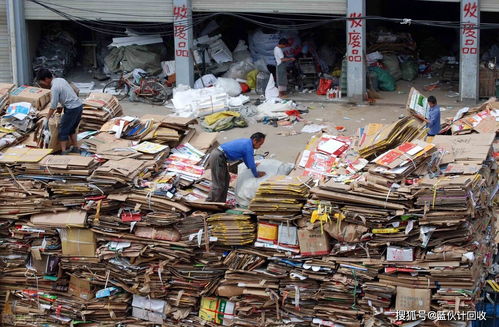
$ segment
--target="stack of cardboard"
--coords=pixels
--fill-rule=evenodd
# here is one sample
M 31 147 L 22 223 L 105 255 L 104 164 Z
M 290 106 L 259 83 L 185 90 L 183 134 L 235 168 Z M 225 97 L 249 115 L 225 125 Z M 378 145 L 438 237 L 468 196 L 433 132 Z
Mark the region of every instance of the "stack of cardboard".
M 121 160 L 109 160 L 94 170 L 92 175 L 89 180 L 96 182 L 101 182 L 111 184 L 119 183 L 124 184 L 136 182 L 137 178 L 145 178 L 151 174 L 155 164 L 154 161 L 149 161 L 125 158 Z
M 473 133 L 481 133 L 485 134 L 492 133 L 496 133 L 499 129 L 499 122 L 497 117 L 499 116 L 499 102 L 494 98 L 477 107 L 473 108 L 464 108 L 459 111 L 445 130 L 450 129 L 452 134 L 459 135 Z
M 261 183 L 257 190 L 256 195 L 250 204 L 250 209 L 259 215 L 281 215 L 279 216 L 295 215 L 301 213 L 304 201 L 308 197 L 309 185 L 312 179 L 304 177 L 304 178 L 288 176 L 274 176 Z
M 9 148 L 0 155 L 0 300 L 4 325 L 74 325 L 79 323 L 91 326 L 218 326 L 387 326 L 407 323 L 396 319 L 395 311 L 474 311 L 488 266 L 495 250 L 496 212 L 492 201 L 498 196 L 497 163 L 492 154 L 495 135 L 486 133 L 435 137 L 430 144 L 421 139 L 426 130 L 416 121 L 408 117 L 385 127 L 372 125 L 363 132 L 360 140 L 324 134 L 315 136 L 306 148 L 313 163 L 320 157 L 334 164 L 312 169 L 305 164 L 288 176 L 272 177 L 261 183 L 248 210 L 227 210 L 225 203 L 199 202 L 210 190 L 210 173 L 202 171 L 216 138 L 189 128 L 190 119 L 121 117 L 110 122 L 83 142 L 91 157 L 51 155 L 51 149 Z M 431 326 L 429 320 L 406 325 Z M 184 167 L 201 169 L 194 173 Z
M 226 245 L 243 245 L 253 243 L 255 239 L 255 225 L 250 216 L 242 214 L 239 212 L 233 212 L 230 211 L 226 213 L 212 215 L 206 219 L 211 230 L 211 235 L 217 238 L 217 242 Z
M 5 109 L 9 104 L 9 95 L 11 91 L 15 88 L 15 85 L 10 83 L 0 83 L 0 113 L 3 114 Z
M 332 178 L 339 181 L 353 178 L 353 176 L 367 164 L 368 160 L 358 157 L 357 153 L 353 146 L 354 141 L 352 137 L 334 136 L 326 134 L 320 134 L 312 137 L 305 148 L 300 155 L 299 159 L 296 164 L 297 168 L 293 174 L 296 176 L 310 176 L 316 180 L 324 180 Z
M 103 124 L 111 119 L 122 115 L 122 108 L 120 102 L 112 95 L 103 93 L 93 92 L 84 100 L 82 118 L 80 125 L 80 130 L 99 130 Z
M 410 117 L 406 117 L 389 125 L 385 125 L 376 123 L 369 124 L 360 130 L 358 145 L 359 149 L 358 150 L 361 157 L 369 159 L 376 155 L 378 155 L 405 142 L 410 142 L 415 139 L 422 139 L 426 134 L 426 130 L 423 122 L 415 118 Z

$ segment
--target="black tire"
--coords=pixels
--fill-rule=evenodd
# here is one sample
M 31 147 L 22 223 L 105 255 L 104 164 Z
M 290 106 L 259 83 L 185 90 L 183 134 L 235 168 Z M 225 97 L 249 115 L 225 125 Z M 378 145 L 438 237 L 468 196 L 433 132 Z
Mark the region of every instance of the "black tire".
M 168 93 L 166 89 L 163 84 L 155 81 L 146 81 L 143 86 L 141 96 L 147 103 L 155 105 L 163 105 L 168 99 Z
M 120 101 L 125 99 L 129 94 L 129 86 L 125 83 L 120 84 L 120 80 L 113 80 L 105 85 L 103 89 L 103 93 L 106 93 L 114 95 Z

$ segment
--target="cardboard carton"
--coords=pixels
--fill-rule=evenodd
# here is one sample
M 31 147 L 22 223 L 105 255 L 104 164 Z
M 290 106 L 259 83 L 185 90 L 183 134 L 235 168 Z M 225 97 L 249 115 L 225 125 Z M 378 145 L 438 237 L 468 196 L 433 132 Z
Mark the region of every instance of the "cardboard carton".
M 396 306 L 396 311 L 424 311 L 429 312 L 430 310 L 431 289 L 424 289 L 408 288 L 399 286 L 397 287 Z
M 46 104 L 50 102 L 51 98 L 51 94 L 50 90 L 35 87 L 27 86 L 21 86 L 11 91 L 9 99 L 9 103 L 22 102 L 26 102 L 30 103 L 38 110 L 42 110 Z
M 213 322 L 217 324 L 221 324 L 225 326 L 229 326 L 234 317 L 235 304 L 223 298 L 207 297 L 202 297 L 200 305 L 199 316 L 202 319 L 209 322 Z
M 76 277 L 76 276 L 72 275 L 70 278 L 69 287 L 69 293 L 86 300 L 90 300 L 94 298 L 94 293 L 90 281 L 86 279 Z
M 86 219 L 86 212 L 78 210 L 72 210 L 70 211 L 61 212 L 55 213 L 46 213 L 34 215 L 31 218 L 31 223 L 36 226 L 59 227 L 65 228 L 66 227 L 85 227 Z
M 329 254 L 330 250 L 328 235 L 326 232 L 322 232 L 320 228 L 316 228 L 312 230 L 302 229 L 298 229 L 298 235 L 300 250 L 301 255 L 306 256 L 314 256 L 325 255 Z
M 96 253 L 96 238 L 94 232 L 88 229 L 76 228 L 69 229 L 63 229 L 59 230 L 59 234 L 61 239 L 62 247 L 62 252 L 64 256 L 73 256 L 90 257 L 94 257 Z

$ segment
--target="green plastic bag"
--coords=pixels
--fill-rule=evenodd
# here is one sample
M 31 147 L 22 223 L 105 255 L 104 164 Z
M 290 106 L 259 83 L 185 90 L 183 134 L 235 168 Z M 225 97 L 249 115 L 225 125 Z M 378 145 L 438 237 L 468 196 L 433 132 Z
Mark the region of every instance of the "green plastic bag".
M 394 78 L 385 70 L 379 67 L 370 67 L 369 69 L 372 71 L 376 73 L 378 81 L 379 89 L 382 91 L 395 91 L 396 89 L 396 83 Z
M 401 63 L 401 65 L 402 79 L 406 81 L 411 81 L 415 79 L 417 77 L 418 73 L 418 66 L 416 62 L 412 61 L 408 61 Z

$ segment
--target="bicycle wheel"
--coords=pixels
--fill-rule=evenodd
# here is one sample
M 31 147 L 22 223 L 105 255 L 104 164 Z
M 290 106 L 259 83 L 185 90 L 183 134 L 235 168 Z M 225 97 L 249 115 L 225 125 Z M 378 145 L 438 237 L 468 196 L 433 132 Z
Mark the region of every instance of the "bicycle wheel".
M 122 82 L 119 80 L 113 80 L 104 86 L 103 91 L 103 93 L 106 93 L 114 95 L 118 100 L 123 100 L 128 96 L 129 92 L 129 87 L 126 83 Z
M 167 101 L 168 97 L 168 93 L 165 87 L 160 83 L 156 81 L 145 81 L 140 94 L 144 99 L 147 102 L 154 105 L 163 105 Z

